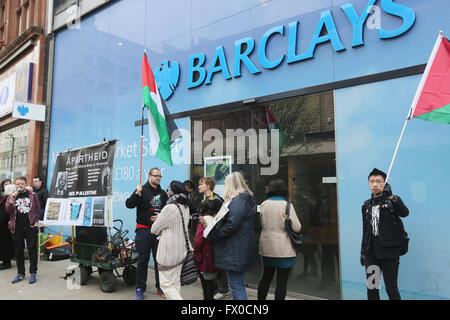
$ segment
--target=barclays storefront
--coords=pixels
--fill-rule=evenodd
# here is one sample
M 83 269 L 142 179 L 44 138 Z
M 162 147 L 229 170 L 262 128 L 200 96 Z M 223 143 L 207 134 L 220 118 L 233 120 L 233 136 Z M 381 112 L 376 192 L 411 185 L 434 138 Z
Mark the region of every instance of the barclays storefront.
M 302 224 L 305 242 L 290 277 L 288 291 L 297 295 L 330 299 L 366 299 L 365 274 L 359 263 L 361 232 L 361 205 L 370 195 L 366 177 L 374 166 L 387 171 L 402 126 L 439 30 L 450 36 L 449 5 L 448 0 L 330 0 L 308 1 L 280 0 L 210 1 L 198 0 L 123 0 L 113 1 L 83 16 L 77 23 L 55 30 L 48 171 L 50 176 L 58 152 L 111 139 L 117 139 L 114 175 L 114 217 L 125 220 L 125 227 L 133 234 L 135 223 L 135 212 L 126 208 L 124 202 L 139 182 L 140 125 L 141 115 L 141 60 L 145 49 L 159 84 L 159 89 L 183 136 L 172 148 L 174 166 L 170 166 L 149 154 L 148 139 L 144 146 L 143 177 L 151 167 L 162 167 L 163 188 L 172 180 L 190 179 L 196 183 L 205 174 L 208 157 L 232 158 L 232 170 L 245 171 L 258 205 L 265 199 L 265 184 L 274 177 L 282 178 L 288 183 L 292 201 Z M 450 249 L 447 187 L 450 126 L 414 120 L 410 123 L 397 157 L 390 181 L 394 192 L 403 198 L 412 213 L 403 221 L 411 239 L 409 253 L 401 258 L 398 287 L 404 299 L 450 299 Z M 259 263 L 245 278 L 249 286 L 257 285 L 262 269 Z M 258 238 L 260 231 L 258 210 L 255 206 L 255 232 Z

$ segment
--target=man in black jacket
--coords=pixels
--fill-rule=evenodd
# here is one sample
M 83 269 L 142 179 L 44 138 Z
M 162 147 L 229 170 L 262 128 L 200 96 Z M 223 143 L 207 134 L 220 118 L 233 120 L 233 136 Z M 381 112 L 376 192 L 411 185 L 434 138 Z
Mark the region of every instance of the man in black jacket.
M 37 176 L 33 178 L 33 192 L 35 192 L 38 196 L 40 203 L 40 215 L 39 220 L 43 220 L 44 219 L 44 215 L 46 204 L 46 203 L 48 196 L 48 192 L 46 188 L 43 183 L 43 180 L 41 176 Z
M 400 217 L 404 218 L 409 215 L 409 211 L 399 196 L 393 195 L 389 184 L 385 183 L 386 175 L 385 173 L 375 168 L 368 176 L 369 186 L 372 192 L 371 198 L 365 201 L 362 207 L 363 233 L 361 249 L 361 265 L 365 266 L 367 279 L 367 292 L 369 300 L 379 300 L 379 283 L 382 272 L 388 296 L 390 300 L 399 300 L 401 299 L 397 285 L 398 272 L 399 268 L 399 257 L 407 252 L 409 240 Z
M 148 177 L 149 179 L 147 183 L 143 185 L 139 184 L 136 189 L 126 201 L 126 207 L 130 209 L 136 208 L 136 223 L 137 221 L 135 242 L 138 253 L 137 269 L 136 274 L 136 300 L 142 300 L 146 289 L 146 285 L 148 269 L 148 265 L 151 252 L 153 256 L 157 294 L 163 297 L 165 296 L 160 287 L 158 271 L 158 266 L 156 260 L 156 256 L 158 244 L 157 236 L 150 232 L 152 225 L 166 203 L 168 199 L 166 192 L 160 187 L 160 182 L 162 177 L 161 172 L 158 168 L 152 168 L 149 173 Z

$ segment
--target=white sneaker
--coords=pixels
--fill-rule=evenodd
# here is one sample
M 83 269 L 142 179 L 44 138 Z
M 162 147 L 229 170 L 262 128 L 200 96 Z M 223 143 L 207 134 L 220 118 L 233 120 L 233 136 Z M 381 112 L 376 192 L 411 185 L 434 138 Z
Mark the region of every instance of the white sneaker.
M 231 291 L 229 291 L 225 293 L 220 293 L 220 292 L 214 295 L 214 300 L 221 300 L 223 299 L 231 296 Z

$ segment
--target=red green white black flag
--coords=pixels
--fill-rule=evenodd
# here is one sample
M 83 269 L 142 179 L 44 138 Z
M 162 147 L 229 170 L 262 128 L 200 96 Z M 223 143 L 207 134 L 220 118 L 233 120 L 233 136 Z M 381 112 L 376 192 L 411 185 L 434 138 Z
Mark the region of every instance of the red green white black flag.
M 412 117 L 415 118 L 438 123 L 450 124 L 450 41 L 440 33 L 428 62 L 411 107 L 412 113 Z
M 385 180 L 387 182 L 390 176 L 397 153 L 408 122 L 411 117 L 437 123 L 450 124 L 450 43 L 448 39 L 443 36 L 443 32 L 440 31 L 429 59 L 420 83 L 410 108 L 394 152 L 390 165 L 387 176 Z
M 166 117 L 163 104 L 163 100 L 160 95 L 152 70 L 149 65 L 145 52 L 144 54 L 142 64 L 142 80 L 143 100 L 143 104 L 148 110 L 148 119 L 150 138 L 150 148 L 152 154 L 172 166 L 171 151 L 171 140 L 167 126 Z

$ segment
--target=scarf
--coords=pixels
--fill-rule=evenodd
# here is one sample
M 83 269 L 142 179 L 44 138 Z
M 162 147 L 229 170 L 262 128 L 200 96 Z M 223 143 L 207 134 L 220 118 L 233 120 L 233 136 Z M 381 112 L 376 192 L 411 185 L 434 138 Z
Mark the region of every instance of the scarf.
M 178 193 L 180 194 L 175 194 L 170 197 L 167 201 L 166 203 L 169 204 L 174 204 L 178 203 L 182 204 L 186 204 L 188 199 L 187 200 L 187 195 L 186 195 L 183 193 Z

